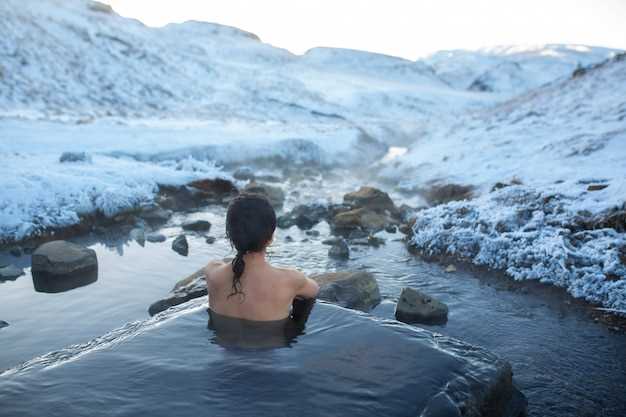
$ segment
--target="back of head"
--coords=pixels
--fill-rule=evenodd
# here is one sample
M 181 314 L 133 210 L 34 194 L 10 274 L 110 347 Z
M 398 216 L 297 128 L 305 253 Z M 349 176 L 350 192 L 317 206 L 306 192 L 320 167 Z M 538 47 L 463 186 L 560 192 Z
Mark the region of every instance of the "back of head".
M 231 201 L 228 208 L 226 219 L 226 234 L 237 253 L 232 262 L 233 272 L 233 286 L 231 295 L 241 293 L 240 279 L 245 269 L 245 265 L 243 257 L 246 253 L 263 251 L 270 242 L 276 227 L 276 213 L 266 198 L 258 194 L 242 194 Z

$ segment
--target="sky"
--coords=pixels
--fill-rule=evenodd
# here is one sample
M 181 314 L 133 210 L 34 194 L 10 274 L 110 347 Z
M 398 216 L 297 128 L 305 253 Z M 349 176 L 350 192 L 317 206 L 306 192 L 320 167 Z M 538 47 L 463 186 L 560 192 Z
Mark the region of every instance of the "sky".
M 313 47 L 322 46 L 358 49 L 415 59 L 439 50 L 450 49 L 476 49 L 482 47 L 500 45 L 532 45 L 550 43 L 580 44 L 626 49 L 626 0 L 366 0 L 102 0 L 109 3 L 120 15 L 136 18 L 151 26 L 161 26 L 171 22 L 201 20 L 233 26 L 256 34 L 265 42 L 300 54 Z

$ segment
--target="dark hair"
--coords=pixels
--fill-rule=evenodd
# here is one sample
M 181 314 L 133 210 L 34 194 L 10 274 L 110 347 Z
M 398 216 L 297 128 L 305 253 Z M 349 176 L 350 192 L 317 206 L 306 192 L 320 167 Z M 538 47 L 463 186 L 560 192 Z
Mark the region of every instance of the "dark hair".
M 231 294 L 227 297 L 242 293 L 240 280 L 245 268 L 244 255 L 250 252 L 258 252 L 264 249 L 272 237 L 276 227 L 276 215 L 273 208 L 264 196 L 257 194 L 241 194 L 230 202 L 227 212 L 226 221 L 226 234 L 237 254 L 232 262 L 233 277 Z

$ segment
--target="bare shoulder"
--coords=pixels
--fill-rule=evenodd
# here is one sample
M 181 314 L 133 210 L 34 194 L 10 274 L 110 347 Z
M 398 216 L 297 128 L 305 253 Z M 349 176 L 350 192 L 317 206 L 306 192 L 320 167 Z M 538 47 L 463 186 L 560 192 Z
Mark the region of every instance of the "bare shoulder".
M 307 279 L 305 274 L 298 270 L 289 268 L 274 268 L 278 271 L 288 280 L 292 282 L 297 286 L 301 286 Z
M 215 261 L 210 261 L 203 269 L 204 274 L 207 281 L 209 281 L 215 277 L 216 273 L 218 273 L 220 269 L 224 268 L 227 264 L 226 263 L 222 261 L 214 260 Z

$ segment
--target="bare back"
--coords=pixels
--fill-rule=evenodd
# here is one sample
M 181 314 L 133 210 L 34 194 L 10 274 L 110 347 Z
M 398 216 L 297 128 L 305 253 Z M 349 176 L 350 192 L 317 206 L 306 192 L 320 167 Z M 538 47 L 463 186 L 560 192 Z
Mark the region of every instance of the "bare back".
M 205 269 L 209 298 L 209 305 L 212 310 L 221 315 L 249 320 L 262 321 L 282 320 L 288 317 L 293 299 L 298 296 L 309 298 L 314 298 L 317 294 L 319 288 L 313 280 L 307 278 L 300 272 L 293 270 L 273 267 L 263 259 L 247 259 L 245 270 L 241 278 L 241 288 L 242 294 L 232 294 L 233 271 L 230 263 L 212 262 Z

